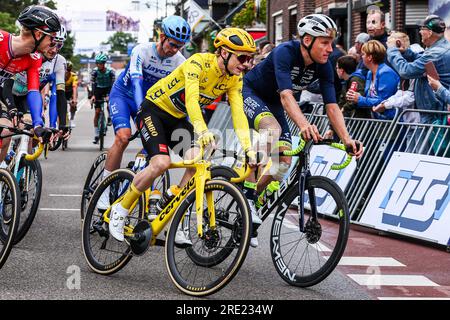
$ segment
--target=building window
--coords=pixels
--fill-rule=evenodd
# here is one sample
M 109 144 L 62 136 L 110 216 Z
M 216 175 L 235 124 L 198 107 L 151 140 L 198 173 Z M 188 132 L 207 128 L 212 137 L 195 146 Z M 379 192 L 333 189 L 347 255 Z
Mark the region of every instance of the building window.
M 289 20 L 289 40 L 296 39 L 297 37 L 297 10 L 295 9 L 291 10 L 290 9 Z
M 283 39 L 282 26 L 283 24 L 282 15 L 278 15 L 274 17 L 274 39 L 275 45 L 281 44 Z

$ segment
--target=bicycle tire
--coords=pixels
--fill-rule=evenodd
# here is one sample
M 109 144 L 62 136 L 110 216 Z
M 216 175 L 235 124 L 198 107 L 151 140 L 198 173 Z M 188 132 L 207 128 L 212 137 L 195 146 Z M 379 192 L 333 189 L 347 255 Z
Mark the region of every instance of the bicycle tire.
M 186 249 L 180 249 L 175 246 L 175 236 L 181 221 L 190 225 L 190 233 L 196 235 L 197 221 L 194 221 L 197 215 L 184 216 L 190 207 L 195 205 L 195 191 L 191 191 L 179 206 L 171 223 L 166 239 L 166 244 L 165 248 L 166 256 L 166 266 L 171 279 L 177 288 L 186 294 L 194 296 L 204 296 L 212 294 L 221 289 L 229 283 L 237 273 L 245 259 L 248 251 L 251 231 L 250 216 L 244 195 L 241 190 L 231 183 L 225 180 L 220 179 L 208 181 L 205 186 L 205 192 L 209 191 L 212 192 L 216 191 L 228 193 L 231 197 L 231 201 L 236 201 L 236 214 L 242 219 L 241 228 L 238 232 L 241 241 L 236 242 L 236 255 L 233 257 L 229 254 L 230 262 L 228 266 L 222 266 L 214 268 L 203 267 L 183 257 L 178 262 L 178 256 L 186 252 Z M 192 246 L 208 246 L 212 248 L 216 245 L 221 245 L 217 242 L 219 230 L 208 229 L 206 222 L 204 229 L 204 240 L 194 236 L 192 238 Z M 187 279 L 190 275 L 201 276 L 205 276 L 205 279 Z M 217 274 L 217 279 L 213 279 L 212 275 L 205 275 L 210 271 Z M 186 264 L 193 263 L 188 266 L 183 265 L 179 270 L 178 266 L 182 262 Z M 189 271 L 186 278 L 184 272 L 189 268 Z M 200 268 L 200 271 L 192 271 L 194 268 Z
M 321 194 L 316 199 L 326 199 L 324 192 L 331 196 L 336 206 L 333 222 L 326 220 L 326 215 L 318 213 L 320 222 L 318 224 L 307 218 L 311 210 L 305 207 L 305 226 L 311 223 L 306 233 L 300 233 L 298 222 L 298 210 L 293 214 L 286 215 L 291 204 L 298 196 L 298 180 L 288 192 L 275 212 L 271 229 L 270 250 L 275 269 L 284 281 L 291 285 L 301 287 L 309 287 L 317 284 L 325 279 L 335 268 L 339 262 L 345 250 L 349 234 L 349 211 L 345 196 L 337 184 L 330 179 L 322 176 L 312 176 L 306 179 L 305 191 L 313 188 L 316 195 Z M 300 274 L 298 268 L 302 262 L 300 259 L 294 269 L 293 267 L 296 263 L 295 254 L 301 246 L 300 240 L 306 240 L 305 250 L 299 259 L 305 258 L 303 269 L 311 272 Z M 331 237 L 336 233 L 331 229 L 336 228 L 336 219 L 338 226 L 338 233 L 333 250 L 329 248 L 332 242 Z M 312 273 L 313 266 L 310 261 L 317 256 L 318 269 Z M 303 236 L 298 240 L 291 240 L 297 235 Z M 328 223 L 330 228 L 325 233 L 323 228 L 328 228 Z M 309 269 L 305 264 L 309 258 Z M 309 249 L 315 250 L 310 256 Z M 319 256 L 322 252 L 328 256 Z M 323 192 L 318 193 L 319 189 Z
M 104 145 L 104 137 L 106 134 L 106 127 L 104 111 L 101 111 L 99 117 L 98 123 L 99 133 L 99 145 L 100 151 L 103 151 Z
M 13 240 L 17 231 L 19 220 L 19 202 L 18 185 L 16 179 L 8 170 L 0 169 L 1 202 L 0 215 L 0 270 L 10 254 L 13 244 Z M 5 203 L 9 204 L 11 206 L 10 213 L 7 218 L 7 222 L 4 218 L 5 211 L 7 210 Z M 9 201 L 6 201 L 7 197 Z
M 103 178 L 103 172 L 105 165 L 107 154 L 106 152 L 103 152 L 95 159 L 92 165 L 86 178 L 85 183 L 83 189 L 81 200 L 81 208 L 80 212 L 81 216 L 81 220 L 83 220 L 90 200 L 94 191 Z
M 42 190 L 42 181 L 43 177 L 42 170 L 39 160 L 28 161 L 22 158 L 18 172 L 22 173 L 18 183 L 19 188 L 18 189 L 20 196 L 20 222 L 15 236 L 13 242 L 14 245 L 18 244 L 25 236 L 28 232 L 36 216 L 40 201 Z M 25 191 L 21 189 L 28 185 L 28 186 L 35 185 L 35 192 L 30 207 L 29 204 L 29 197 L 31 190 Z M 35 180 L 33 184 L 31 179 Z M 28 178 L 28 182 L 24 180 Z M 28 215 L 25 211 L 29 211 Z
M 110 190 L 115 189 L 113 184 L 128 181 L 124 184 L 130 184 L 135 175 L 131 170 L 125 169 L 118 169 L 110 174 L 107 178 L 102 181 L 96 189 L 89 204 L 83 224 L 82 236 L 83 252 L 86 260 L 89 266 L 94 272 L 105 275 L 109 275 L 117 272 L 123 268 L 131 260 L 132 256 L 131 249 L 129 245 L 126 241 L 120 242 L 110 238 L 109 230 L 107 229 L 107 225 L 102 218 L 103 214 L 96 209 L 97 202 L 105 189 L 110 185 Z M 144 196 L 141 196 L 137 205 L 131 215 L 133 218 L 129 219 L 129 223 L 143 219 L 145 212 L 144 208 L 145 204 Z M 98 232 L 99 240 L 104 242 L 100 245 L 100 254 L 96 256 L 93 246 L 98 245 L 94 238 Z M 106 257 L 107 252 L 115 253 L 117 257 L 109 258 L 110 262 L 101 261 L 101 257 Z M 121 194 L 115 194 L 116 197 L 110 197 L 112 204 Z M 128 188 L 124 185 L 120 186 L 116 185 L 116 187 L 123 187 L 122 195 Z M 105 248 L 109 245 L 114 248 Z
M 212 267 L 221 263 L 231 254 L 234 249 L 233 244 L 234 241 L 232 237 L 230 237 L 225 245 L 222 249 L 217 251 L 216 254 L 208 257 L 205 257 L 195 251 L 195 248 L 191 247 L 186 249 L 188 255 L 191 260 L 198 265 L 208 267 Z M 238 175 L 232 168 L 225 166 L 213 166 L 211 169 L 211 175 L 212 179 L 223 179 L 228 181 L 232 178 L 238 177 Z M 220 211 L 216 203 L 216 219 L 218 223 L 224 226 L 228 225 L 232 226 L 223 220 L 226 218 L 226 214 L 229 210 L 229 208 L 224 208 L 226 209 Z M 234 204 L 230 203 L 227 207 L 231 207 Z M 223 218 L 221 214 L 224 216 Z

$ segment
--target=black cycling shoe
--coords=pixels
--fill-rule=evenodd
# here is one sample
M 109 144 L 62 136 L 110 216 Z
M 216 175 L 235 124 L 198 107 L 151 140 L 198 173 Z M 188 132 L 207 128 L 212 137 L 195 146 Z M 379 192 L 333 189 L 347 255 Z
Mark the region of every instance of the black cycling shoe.
M 94 144 L 98 144 L 99 142 L 99 137 L 97 136 L 93 138 L 95 139 L 91 142 Z
M 112 126 L 112 122 L 111 118 L 108 118 L 107 125 L 108 126 Z

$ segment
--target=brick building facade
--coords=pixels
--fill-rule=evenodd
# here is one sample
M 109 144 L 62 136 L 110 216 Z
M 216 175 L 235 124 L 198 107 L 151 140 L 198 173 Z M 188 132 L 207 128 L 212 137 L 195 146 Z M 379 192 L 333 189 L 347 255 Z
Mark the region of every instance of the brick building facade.
M 299 19 L 306 15 L 314 13 L 321 13 L 329 15 L 336 23 L 338 27 L 340 36 L 338 40 L 345 48 L 349 47 L 346 40 L 348 33 L 348 20 L 347 5 L 349 0 L 312 0 L 308 1 L 298 0 L 268 0 L 267 22 L 268 37 L 270 41 L 276 44 L 292 39 L 297 34 L 296 25 Z M 390 4 L 395 1 L 386 0 L 353 0 L 352 4 L 353 8 L 351 18 L 351 45 L 359 33 L 366 31 L 366 12 L 368 5 L 377 4 L 386 15 L 387 25 L 395 28 L 395 30 L 407 32 L 413 42 L 419 41 L 419 36 L 417 26 L 417 21 L 424 18 L 428 13 L 428 0 L 396 0 L 394 14 L 392 15 Z

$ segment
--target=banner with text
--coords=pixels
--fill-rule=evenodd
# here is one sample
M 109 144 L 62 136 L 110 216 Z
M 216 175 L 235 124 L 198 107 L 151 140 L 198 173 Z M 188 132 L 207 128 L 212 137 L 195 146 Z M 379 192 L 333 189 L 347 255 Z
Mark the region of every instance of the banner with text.
M 360 222 L 381 230 L 403 234 L 445 245 L 450 245 L 450 206 L 448 206 L 450 199 L 450 158 L 395 152 L 388 164 L 364 212 Z

